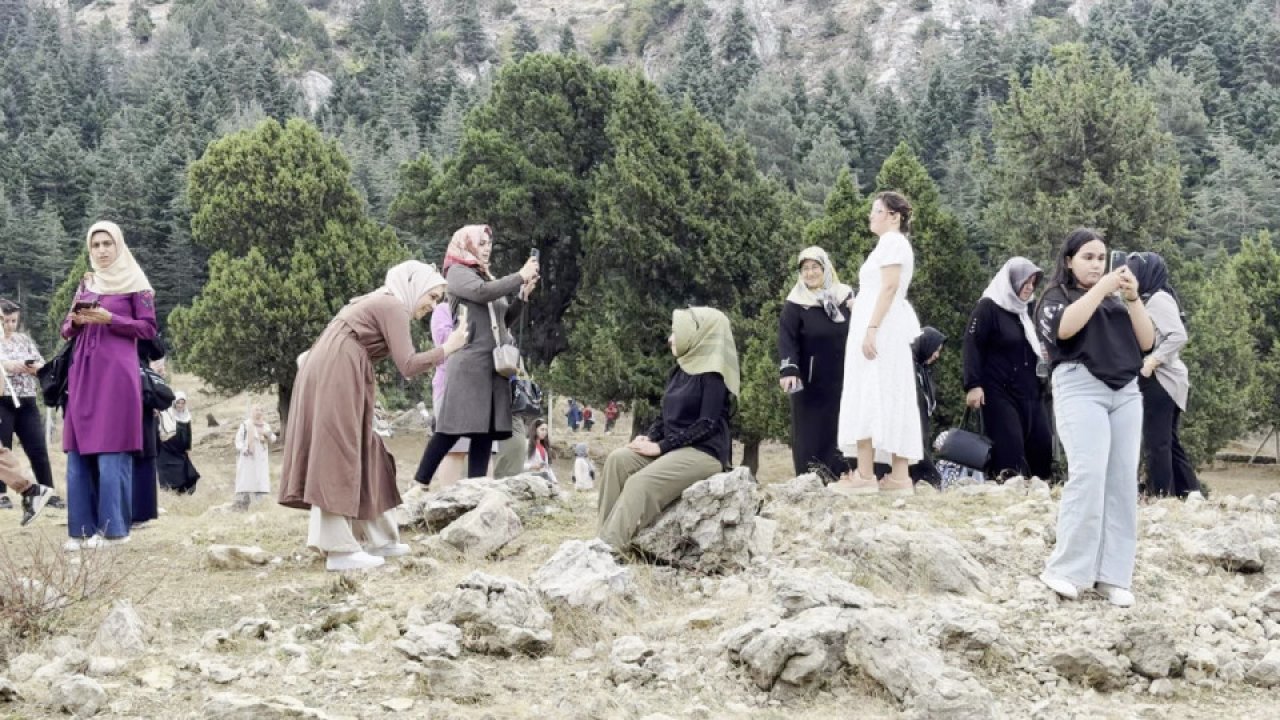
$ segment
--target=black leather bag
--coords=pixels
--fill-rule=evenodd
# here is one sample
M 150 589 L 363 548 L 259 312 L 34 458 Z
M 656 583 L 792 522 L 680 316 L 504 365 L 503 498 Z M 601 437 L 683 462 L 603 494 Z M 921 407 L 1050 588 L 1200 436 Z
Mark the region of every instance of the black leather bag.
M 68 394 L 69 374 L 77 338 L 73 336 L 54 356 L 51 360 L 42 366 L 37 372 L 37 377 L 40 384 L 42 400 L 47 407 L 54 408 L 65 407 Z
M 543 395 L 538 385 L 522 370 L 519 374 L 511 378 L 512 396 L 512 414 L 521 418 L 540 417 L 542 413 Z
M 981 417 L 978 413 L 978 432 L 966 429 L 971 411 L 967 407 L 958 426 L 944 432 L 941 445 L 937 451 L 937 457 L 978 471 L 985 471 L 990 461 L 993 442 L 983 434 Z

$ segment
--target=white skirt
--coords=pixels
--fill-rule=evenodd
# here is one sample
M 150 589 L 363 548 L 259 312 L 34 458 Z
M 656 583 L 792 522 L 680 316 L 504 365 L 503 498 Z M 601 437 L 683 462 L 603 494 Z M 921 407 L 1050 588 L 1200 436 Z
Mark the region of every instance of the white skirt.
M 840 451 L 847 457 L 856 457 L 858 440 L 870 439 L 876 451 L 876 461 L 887 463 L 894 454 L 914 463 L 923 458 L 923 441 L 918 407 L 913 354 L 910 345 L 920 333 L 919 321 L 909 303 L 904 300 L 894 303 L 877 333 L 877 358 L 869 361 L 863 354 L 862 346 L 873 303 L 856 303 L 851 314 L 837 440 Z

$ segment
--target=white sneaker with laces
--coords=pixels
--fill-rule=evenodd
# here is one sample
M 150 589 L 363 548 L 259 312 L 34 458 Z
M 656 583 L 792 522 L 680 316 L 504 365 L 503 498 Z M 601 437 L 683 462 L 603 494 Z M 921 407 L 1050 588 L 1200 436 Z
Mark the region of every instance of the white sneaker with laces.
M 1075 585 L 1064 579 L 1051 575 L 1047 571 L 1040 574 L 1039 579 L 1047 586 L 1060 596 L 1067 599 L 1074 600 L 1078 599 L 1078 590 Z
M 329 552 L 326 559 L 326 571 L 353 571 L 371 569 L 381 566 L 386 562 L 383 558 L 362 551 L 360 552 L 339 553 Z
M 1098 582 L 1095 589 L 1101 594 L 1112 604 L 1118 607 L 1130 607 L 1135 603 L 1135 598 L 1130 590 L 1106 583 Z

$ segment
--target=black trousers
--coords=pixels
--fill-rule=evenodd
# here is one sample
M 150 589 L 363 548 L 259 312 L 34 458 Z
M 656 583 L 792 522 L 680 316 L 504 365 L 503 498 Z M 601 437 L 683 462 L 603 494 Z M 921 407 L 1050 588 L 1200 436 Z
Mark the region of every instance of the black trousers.
M 1139 377 L 1139 386 L 1142 392 L 1144 409 L 1143 442 L 1147 474 L 1146 486 L 1148 495 L 1185 497 L 1191 492 L 1200 490 L 1200 484 L 1193 468 L 1179 440 L 1178 433 L 1182 411 L 1154 376 L 1150 378 Z
M 464 435 L 454 435 L 438 432 L 434 432 L 424 450 L 423 456 L 415 474 L 415 480 L 424 485 L 429 484 L 438 467 L 456 443 Z M 468 434 L 469 444 L 467 478 L 486 477 L 494 439 L 494 435 L 476 434 Z
M 14 407 L 10 396 L 0 397 L 0 442 L 5 448 L 12 449 L 15 434 L 22 445 L 38 483 L 53 488 L 53 481 L 43 427 L 42 417 L 35 397 L 20 397 L 18 409 Z M 0 482 L 0 492 L 4 492 L 8 488 Z
M 985 403 L 982 409 L 985 435 L 993 442 L 991 461 L 988 470 L 991 477 L 1007 471 L 1028 477 L 1035 476 L 1048 480 L 1052 470 L 1052 431 L 1042 403 L 1038 397 L 1023 398 L 997 387 L 984 387 Z

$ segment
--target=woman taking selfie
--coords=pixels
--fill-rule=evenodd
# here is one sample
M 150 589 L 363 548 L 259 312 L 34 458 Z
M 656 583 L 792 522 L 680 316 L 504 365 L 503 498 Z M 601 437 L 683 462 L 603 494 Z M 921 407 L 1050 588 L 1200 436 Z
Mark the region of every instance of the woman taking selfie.
M 1156 332 L 1139 295 L 1140 288 L 1132 272 L 1122 262 L 1117 269 L 1107 272 L 1107 248 L 1099 232 L 1079 228 L 1068 235 L 1057 258 L 1057 267 L 1036 311 L 1037 330 L 1051 358 L 1055 420 L 1067 458 L 1068 478 L 1060 501 L 1055 548 L 1039 579 L 1064 598 L 1076 599 L 1081 588 L 1094 588 L 1116 606 L 1129 607 L 1135 600 L 1130 590 L 1136 553 L 1137 527 L 1137 475 L 1141 441 L 1143 406 L 1137 380 L 1145 352 L 1152 348 Z

